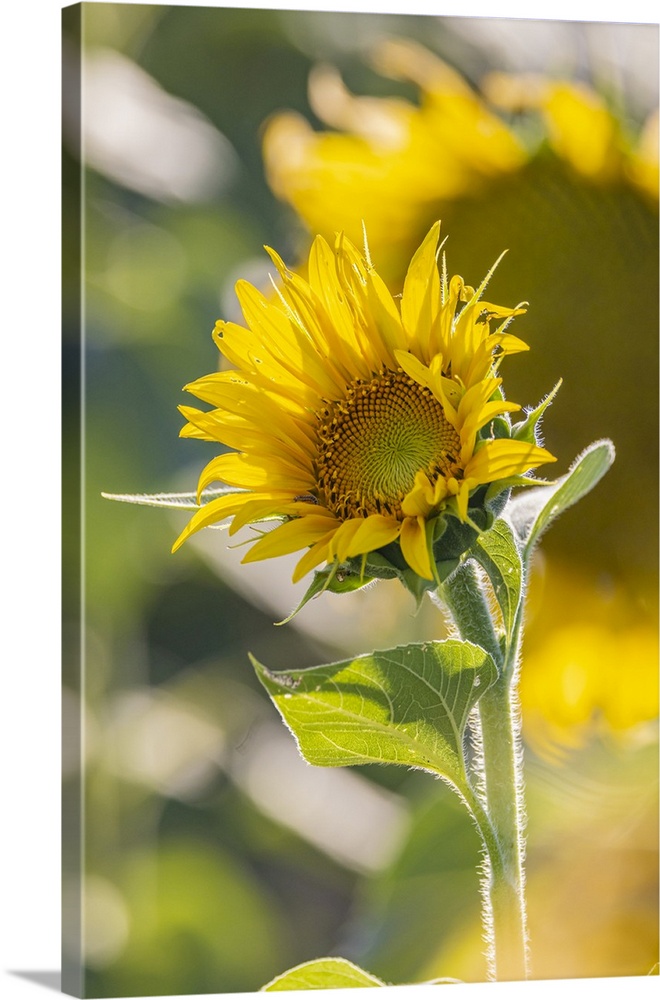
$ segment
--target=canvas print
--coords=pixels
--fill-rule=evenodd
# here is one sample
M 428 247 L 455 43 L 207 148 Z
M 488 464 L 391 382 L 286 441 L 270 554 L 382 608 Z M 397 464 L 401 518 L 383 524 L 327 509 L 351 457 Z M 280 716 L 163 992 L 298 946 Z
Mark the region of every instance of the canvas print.
M 654 976 L 658 971 L 658 25 L 82 2 L 63 11 L 63 186 L 64 728 L 63 989 L 80 998 Z

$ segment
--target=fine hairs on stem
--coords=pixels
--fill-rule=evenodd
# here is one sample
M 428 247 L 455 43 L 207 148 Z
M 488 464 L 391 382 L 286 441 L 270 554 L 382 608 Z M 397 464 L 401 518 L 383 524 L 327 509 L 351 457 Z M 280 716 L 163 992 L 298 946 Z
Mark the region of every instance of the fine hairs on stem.
M 482 905 L 489 974 L 490 978 L 525 979 L 528 974 L 528 944 L 523 863 L 524 855 L 523 758 L 520 738 L 521 718 L 515 686 L 515 671 L 508 668 L 508 656 L 517 656 L 517 640 L 503 653 L 496 631 L 488 592 L 474 566 L 467 561 L 444 584 L 442 594 L 447 611 L 462 639 L 476 644 L 491 653 L 498 667 L 498 678 L 480 699 L 474 714 L 475 753 L 470 768 L 469 781 L 490 829 L 487 836 L 479 819 L 475 816 L 483 838 L 486 858 L 482 861 Z
M 484 943 L 488 979 L 494 981 L 496 968 L 495 955 L 495 938 L 491 897 L 491 887 L 493 875 L 491 859 L 484 840 L 482 837 L 481 850 L 481 858 L 477 868 L 481 900 L 482 938 Z M 468 729 L 472 753 L 470 764 L 470 776 L 475 794 L 485 808 L 487 807 L 482 734 L 478 709 L 475 707 L 470 714 Z M 473 816 L 477 830 L 481 832 L 475 817 Z

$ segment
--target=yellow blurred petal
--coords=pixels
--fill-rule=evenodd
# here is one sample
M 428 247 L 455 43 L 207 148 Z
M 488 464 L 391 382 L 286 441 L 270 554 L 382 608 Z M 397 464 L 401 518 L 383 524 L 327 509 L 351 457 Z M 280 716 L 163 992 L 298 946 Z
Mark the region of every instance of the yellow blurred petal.
M 398 98 L 355 97 L 345 86 L 338 71 L 333 67 L 325 64 L 313 67 L 309 78 L 308 91 L 311 106 L 318 118 L 336 129 L 359 134 L 374 143 L 391 147 L 402 140 L 407 116 L 410 110 L 408 103 Z
M 618 124 L 601 99 L 588 87 L 574 83 L 559 82 L 548 85 L 541 105 L 549 128 L 551 143 L 557 154 L 567 161 L 575 171 L 595 181 L 612 181 L 620 175 L 622 160 Z
M 377 70 L 393 79 L 408 80 L 417 84 L 425 90 L 439 90 L 458 95 L 471 93 L 469 86 L 461 75 L 423 45 L 411 39 L 395 38 L 387 38 L 376 45 L 373 52 L 372 61 Z
M 657 204 L 660 193 L 660 173 L 659 116 L 658 109 L 648 117 L 644 125 L 636 146 L 631 155 L 627 169 L 628 175 L 634 184 Z
M 481 91 L 490 103 L 511 112 L 519 112 L 526 109 L 539 107 L 545 93 L 547 81 L 542 75 L 531 73 L 510 74 L 501 72 L 492 72 L 483 77 L 480 82 Z

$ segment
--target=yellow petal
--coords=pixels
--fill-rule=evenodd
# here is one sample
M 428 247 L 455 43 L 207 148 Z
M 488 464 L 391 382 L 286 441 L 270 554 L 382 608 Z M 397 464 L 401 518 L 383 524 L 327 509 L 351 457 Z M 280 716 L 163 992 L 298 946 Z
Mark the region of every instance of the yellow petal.
M 358 531 L 361 523 L 362 518 L 355 518 L 344 521 L 335 532 L 330 548 L 329 559 L 336 558 L 340 563 L 345 561 L 348 556 L 351 541 Z
M 385 283 L 375 270 L 371 270 L 367 276 L 369 303 L 378 327 L 382 332 L 383 338 L 389 351 L 393 357 L 397 350 L 405 350 L 407 346 L 406 336 L 397 307 Z
M 217 441 L 217 437 L 202 430 L 192 422 L 188 422 L 179 430 L 179 437 L 189 439 L 203 440 L 209 442 Z
M 293 583 L 297 583 L 309 572 L 321 563 L 328 561 L 330 557 L 330 547 L 336 530 L 332 530 L 316 541 L 297 563 L 292 576 Z
M 464 522 L 468 519 L 469 494 L 478 484 L 476 479 L 470 478 L 463 481 L 460 485 L 456 496 L 457 508 L 460 519 Z
M 521 409 L 520 405 L 497 400 L 485 404 L 477 411 L 467 417 L 460 431 L 461 444 L 460 459 L 463 464 L 467 463 L 474 452 L 477 432 L 497 416 L 506 413 L 516 412 Z
M 413 354 L 408 351 L 400 350 L 395 350 L 395 357 L 400 367 L 412 378 L 421 385 L 425 387 L 429 387 L 431 382 L 431 374 L 429 368 Z
M 325 345 L 319 350 L 318 336 L 314 342 L 308 331 L 306 336 L 279 307 L 246 281 L 239 281 L 236 285 L 236 293 L 244 315 L 253 332 L 257 334 L 275 359 L 290 375 L 323 395 L 333 395 L 340 391 L 342 383 L 334 373 L 332 363 L 328 361 L 328 350 Z
M 242 562 L 246 563 L 292 553 L 316 542 L 328 533 L 328 518 L 316 515 L 309 515 L 285 523 L 275 528 L 264 535 L 251 547 L 243 558 Z
M 346 558 L 353 557 L 374 551 L 394 541 L 399 536 L 401 524 L 394 518 L 378 514 L 374 514 L 360 520 L 359 526 L 346 548 Z
M 462 427 L 466 419 L 472 414 L 479 411 L 493 395 L 502 383 L 502 378 L 485 378 L 472 386 L 466 391 L 461 400 L 458 409 L 458 415 Z
M 496 416 L 504 413 L 517 411 L 521 409 L 519 404 L 511 403 L 501 399 L 491 399 L 503 380 L 497 378 L 485 378 L 469 388 L 461 400 L 458 410 L 458 427 L 461 440 L 461 460 L 464 464 L 469 460 L 474 450 L 477 432 Z
M 250 452 L 254 454 L 265 453 L 271 458 L 277 457 L 287 466 L 293 466 L 313 477 L 313 459 L 309 449 L 303 449 L 281 432 L 280 426 L 274 419 L 270 423 L 256 424 L 239 416 L 220 409 L 209 411 L 201 411 L 190 407 L 180 406 L 179 411 L 210 440 L 214 440 L 242 452 Z
M 262 338 L 253 331 L 234 323 L 218 321 L 214 329 L 213 338 L 220 351 L 235 366 L 248 372 L 258 371 L 267 378 L 282 382 L 294 390 L 300 384 L 300 380 L 292 376 L 289 368 L 284 366 L 279 359 L 275 358 Z
M 184 541 L 200 529 L 223 520 L 240 510 L 242 506 L 253 498 L 254 494 L 247 492 L 237 494 L 233 493 L 223 496 L 211 501 L 203 506 L 200 510 L 195 513 L 175 542 L 172 548 L 172 552 L 177 551 Z
M 289 427 L 297 427 L 302 422 L 309 422 L 308 411 L 289 392 L 285 392 L 276 384 L 270 384 L 267 389 L 256 383 L 253 375 L 231 371 L 221 371 L 212 373 L 184 386 L 184 390 L 217 408 L 223 408 L 231 412 L 255 419 L 263 417 L 264 413 L 276 415 L 278 422 L 284 423 Z
M 443 476 L 438 477 L 435 484 L 431 484 L 425 472 L 421 471 L 416 474 L 414 487 L 404 498 L 401 505 L 402 512 L 408 517 L 413 517 L 421 516 L 425 518 L 444 500 L 448 492 L 447 482 Z
M 302 405 L 296 394 L 271 381 L 260 379 L 255 374 L 248 376 L 232 371 L 216 372 L 184 387 L 188 391 L 211 403 L 217 408 L 250 419 L 255 426 L 277 427 L 279 437 L 294 442 L 304 453 L 312 454 L 317 445 L 316 415 L 308 406 Z
M 466 386 L 471 386 L 487 376 L 491 370 L 497 367 L 498 363 L 504 356 L 529 350 L 529 346 L 523 341 L 514 335 L 502 332 L 500 328 L 497 332 L 487 335 L 477 347 L 470 362 L 465 369 L 464 378 Z M 494 353 L 497 348 L 497 356 L 494 360 Z
M 485 484 L 525 472 L 541 464 L 557 461 L 555 457 L 545 449 L 529 443 L 507 439 L 498 439 L 484 443 L 465 465 L 465 479 L 473 479 L 475 484 Z
M 420 470 L 416 475 L 414 485 L 410 491 L 404 498 L 401 504 L 401 508 L 405 516 L 412 519 L 418 516 L 427 517 L 432 508 L 432 501 L 433 489 L 427 475 L 424 471 Z
M 310 250 L 308 262 L 308 274 L 310 286 L 324 309 L 332 328 L 332 334 L 328 337 L 332 351 L 337 353 L 346 370 L 355 372 L 356 367 L 361 360 L 357 342 L 354 319 L 347 301 L 342 291 L 337 275 L 334 253 L 326 241 L 318 235 L 313 242 Z
M 400 541 L 402 552 L 409 566 L 421 577 L 427 579 L 433 579 L 433 574 L 426 536 L 426 522 L 423 517 L 419 516 L 415 518 L 404 518 L 401 529 Z
M 247 503 L 235 514 L 229 529 L 229 535 L 233 535 L 247 524 L 276 517 L 294 517 L 309 516 L 311 512 L 316 516 L 322 516 L 330 521 L 334 521 L 334 515 L 323 506 L 297 501 L 289 494 L 271 495 L 262 499 L 255 494 L 250 494 L 254 499 Z
M 413 257 L 405 277 L 401 307 L 401 314 L 404 327 L 411 343 L 415 345 L 423 357 L 428 358 L 429 336 L 433 322 L 440 308 L 441 301 L 440 278 L 437 263 L 437 251 L 440 228 L 439 220 L 432 226 L 423 242 Z
M 278 459 L 270 461 L 264 456 L 251 456 L 235 453 L 227 453 L 212 459 L 201 473 L 198 485 L 199 493 L 211 483 L 217 481 L 233 486 L 247 489 L 290 490 L 294 493 L 306 493 L 315 485 L 304 471 Z

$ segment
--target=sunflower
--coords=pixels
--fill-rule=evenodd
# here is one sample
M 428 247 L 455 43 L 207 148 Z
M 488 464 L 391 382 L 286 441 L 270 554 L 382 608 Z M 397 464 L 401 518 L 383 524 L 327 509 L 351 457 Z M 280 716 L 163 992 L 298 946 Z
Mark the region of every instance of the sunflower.
M 524 305 L 506 309 L 480 299 L 492 270 L 477 291 L 457 276 L 448 279 L 445 257 L 438 268 L 440 222 L 434 225 L 411 261 L 399 301 L 394 299 L 372 264 L 366 242 L 363 254 L 340 233 L 333 248 L 320 235 L 311 244 L 306 279 L 288 269 L 275 251 L 266 248 L 281 278 L 275 295 L 267 297 L 246 281 L 238 281 L 236 291 L 247 326 L 218 321 L 213 334 L 216 345 L 233 368 L 209 374 L 185 388 L 214 409 L 179 408 L 187 421 L 180 434 L 222 443 L 233 450 L 211 459 L 198 480 L 198 502 L 209 485 L 219 481 L 234 489 L 201 505 L 173 547 L 204 527 L 231 517 L 230 534 L 251 523 L 279 519 L 284 523 L 260 535 L 246 553 L 244 563 L 304 551 L 293 573 L 294 582 L 322 563 L 337 567 L 357 559 L 364 566 L 371 553 L 397 550 L 406 567 L 428 582 L 437 578 L 435 545 L 447 528 L 448 518 L 477 531 L 485 496 L 532 481 L 525 474 L 554 457 L 526 434 L 517 436 L 508 416 L 521 408 L 503 397 L 498 369 L 502 357 L 528 348 L 507 329 L 513 317 L 525 311 Z
M 352 239 L 360 240 L 362 222 L 366 223 L 372 249 L 377 249 L 381 268 L 395 274 L 399 251 L 405 246 L 408 255 L 410 233 L 425 233 L 440 204 L 475 193 L 491 179 L 512 174 L 523 166 L 528 158 L 523 143 L 457 72 L 413 41 L 394 39 L 381 42 L 374 52 L 375 68 L 386 76 L 413 82 L 421 91 L 420 106 L 398 97 L 382 98 L 354 96 L 347 90 L 337 70 L 328 65 L 316 66 L 310 77 L 309 94 L 314 113 L 334 131 L 315 131 L 298 112 L 284 111 L 271 116 L 264 130 L 263 153 L 268 183 L 279 199 L 290 204 L 311 232 L 330 236 L 339 227 Z
M 381 268 L 394 277 L 399 273 L 400 255 L 408 256 L 410 235 L 424 232 L 443 206 L 488 191 L 496 181 L 518 174 L 551 151 L 554 160 L 596 187 L 628 185 L 641 191 L 654 207 L 658 200 L 658 112 L 650 116 L 639 135 L 633 138 L 598 93 L 583 83 L 493 72 L 484 78 L 477 93 L 463 77 L 422 45 L 408 39 L 381 40 L 372 50 L 373 67 L 383 76 L 413 84 L 419 91 L 419 104 L 397 97 L 369 97 L 352 95 L 333 66 L 317 66 L 309 78 L 309 98 L 316 116 L 330 128 L 318 132 L 298 113 L 284 110 L 272 116 L 264 129 L 263 153 L 268 183 L 278 198 L 290 205 L 312 233 L 329 234 L 340 226 L 352 239 L 358 239 L 362 220 L 367 224 L 372 249 L 378 253 Z

